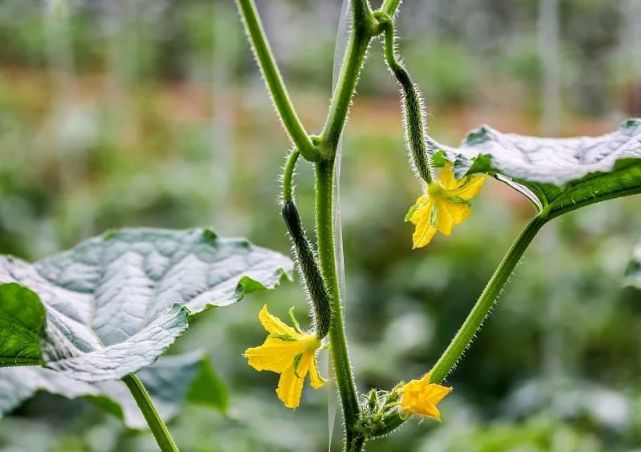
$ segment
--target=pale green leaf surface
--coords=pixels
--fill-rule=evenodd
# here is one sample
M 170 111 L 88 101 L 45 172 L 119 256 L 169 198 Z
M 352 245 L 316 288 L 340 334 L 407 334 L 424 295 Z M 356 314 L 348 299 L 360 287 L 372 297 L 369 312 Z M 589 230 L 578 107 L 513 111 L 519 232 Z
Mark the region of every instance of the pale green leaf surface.
M 39 367 L 14 367 L 0 369 L 0 417 L 12 410 L 39 391 L 44 391 L 71 399 L 82 397 L 89 398 L 121 419 L 129 428 L 142 429 L 147 425 L 139 409 L 124 383 L 120 381 L 108 381 L 91 383 L 75 380 L 62 373 Z M 195 390 L 199 387 L 208 393 L 202 397 L 226 399 L 227 391 L 223 383 L 215 374 L 208 359 L 200 352 L 192 352 L 188 354 L 160 358 L 155 364 L 140 371 L 138 375 L 148 390 L 161 416 L 165 421 L 169 421 L 178 414 L 182 405 L 187 402 L 201 403 L 197 398 L 192 398 Z M 224 406 L 214 405 L 218 410 L 224 410 Z
M 152 364 L 188 326 L 188 313 L 195 314 L 213 306 L 226 306 L 239 300 L 247 293 L 264 288 L 274 288 L 285 273 L 291 273 L 292 263 L 288 258 L 276 252 L 255 246 L 242 239 L 220 239 L 211 231 L 198 229 L 185 231 L 149 229 L 125 229 L 84 241 L 71 250 L 32 264 L 10 257 L 0 257 L 0 282 L 19 282 L 39 294 L 47 313 L 46 335 L 42 347 L 43 363 L 47 368 L 64 373 L 72 378 L 89 382 L 116 380 Z
M 612 198 L 641 192 L 641 120 L 630 119 L 614 132 L 595 137 L 553 138 L 541 138 L 502 133 L 488 127 L 482 127 L 470 133 L 458 149 L 433 142 L 429 143 L 433 149 L 443 149 L 447 160 L 453 162 L 457 176 L 475 173 L 486 173 L 494 175 L 530 197 L 540 209 L 546 208 L 551 216 L 556 216 L 579 207 Z M 442 153 L 437 153 L 436 161 L 442 160 Z

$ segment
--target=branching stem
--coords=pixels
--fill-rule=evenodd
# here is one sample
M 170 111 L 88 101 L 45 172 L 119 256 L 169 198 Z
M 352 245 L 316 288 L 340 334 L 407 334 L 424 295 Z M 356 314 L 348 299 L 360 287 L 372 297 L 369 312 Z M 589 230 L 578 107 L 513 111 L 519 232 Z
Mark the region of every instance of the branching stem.
M 255 55 L 273 101 L 282 122 L 291 140 L 305 159 L 312 161 L 318 161 L 321 157 L 320 153 L 310 138 L 303 126 L 293 106 L 267 39 L 253 0 L 237 0 L 238 7 L 240 12 Z

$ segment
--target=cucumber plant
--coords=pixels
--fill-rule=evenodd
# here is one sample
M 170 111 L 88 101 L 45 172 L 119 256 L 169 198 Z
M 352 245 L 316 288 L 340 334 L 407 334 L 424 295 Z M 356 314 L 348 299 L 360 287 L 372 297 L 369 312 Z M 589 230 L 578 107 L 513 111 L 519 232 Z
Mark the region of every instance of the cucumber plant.
M 318 372 L 317 355 L 328 349 L 335 377 L 328 385 L 338 391 L 344 422 L 344 451 L 361 452 L 369 441 L 391 433 L 413 416 L 440 420 L 439 404 L 453 389 L 442 384 L 475 338 L 517 264 L 543 225 L 564 214 L 598 202 L 641 193 L 641 120 L 628 120 L 617 130 L 604 136 L 551 139 L 500 133 L 486 126 L 469 133 L 459 148 L 440 144 L 428 134 L 422 96 L 395 48 L 400 0 L 384 0 L 377 10 L 366 0 L 347 0 L 350 22 L 349 39 L 324 124 L 317 134 L 309 133 L 299 118 L 279 70 L 253 0 L 235 0 L 251 46 L 278 115 L 292 144 L 282 175 L 282 216 L 293 245 L 293 255 L 309 300 L 310 330 L 304 331 L 291 311 L 291 325 L 270 314 L 265 306 L 258 316 L 268 334 L 263 344 L 244 353 L 252 367 L 281 374 L 276 392 L 287 408 L 298 408 L 307 375 L 314 389 L 327 383 Z M 0 367 L 0 413 L 6 412 L 40 389 L 69 397 L 88 397 L 122 418 L 131 427 L 149 426 L 162 451 L 178 450 L 165 423 L 186 399 L 225 410 L 227 395 L 202 353 L 161 357 L 174 340 L 186 331 L 194 318 L 210 308 L 229 306 L 250 292 L 274 288 L 295 266 L 289 258 L 239 239 L 223 239 L 208 230 L 123 229 L 85 241 L 70 250 L 31 264 L 5 255 L 0 260 Z M 505 183 L 532 201 L 536 212 L 504 256 L 455 336 L 434 365 L 414 380 L 360 394 L 350 361 L 339 267 L 342 260 L 336 240 L 342 235 L 335 213 L 338 201 L 339 148 L 349 111 L 370 44 L 381 42 L 385 61 L 399 84 L 409 162 L 408 175 L 414 172 L 422 193 L 405 218 L 416 226 L 412 240 L 415 249 L 426 246 L 437 231 L 447 235 L 471 214 L 470 204 L 489 176 Z M 299 161 L 313 166 L 315 178 L 315 243 L 311 242 L 300 218 L 294 197 L 295 169 Z M 631 264 L 628 278 L 638 284 L 638 261 Z M 131 392 L 139 411 L 124 394 Z M 156 407 L 152 398 L 163 398 L 163 405 Z M 195 384 L 208 390 L 192 391 Z

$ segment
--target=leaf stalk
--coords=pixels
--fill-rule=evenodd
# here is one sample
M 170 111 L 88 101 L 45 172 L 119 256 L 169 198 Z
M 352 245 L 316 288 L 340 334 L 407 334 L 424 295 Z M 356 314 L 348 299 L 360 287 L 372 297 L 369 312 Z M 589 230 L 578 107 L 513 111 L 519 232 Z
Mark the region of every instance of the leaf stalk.
M 134 374 L 129 374 L 122 379 L 134 398 L 150 428 L 156 440 L 159 447 L 162 452 L 178 452 L 179 450 L 174 441 L 166 425 L 159 414 L 148 392 L 139 378 Z

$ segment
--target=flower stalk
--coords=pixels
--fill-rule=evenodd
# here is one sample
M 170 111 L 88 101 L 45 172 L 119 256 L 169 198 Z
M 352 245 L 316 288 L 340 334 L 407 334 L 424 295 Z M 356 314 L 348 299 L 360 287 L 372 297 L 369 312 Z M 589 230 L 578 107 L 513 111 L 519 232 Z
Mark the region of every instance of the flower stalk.
M 536 216 L 521 233 L 502 260 L 483 291 L 478 300 L 459 330 L 430 372 L 432 381 L 436 383 L 442 382 L 455 367 L 458 361 L 473 340 L 491 310 L 513 271 L 528 247 L 542 226 L 546 223 L 547 219 L 543 216 Z
M 394 24 L 389 15 L 383 14 L 376 14 L 384 34 L 384 50 L 386 63 L 401 86 L 403 94 L 403 115 L 405 126 L 406 138 L 414 168 L 423 181 L 428 184 L 433 180 L 432 166 L 426 143 L 426 121 L 422 98 L 410 75 L 396 55 Z

